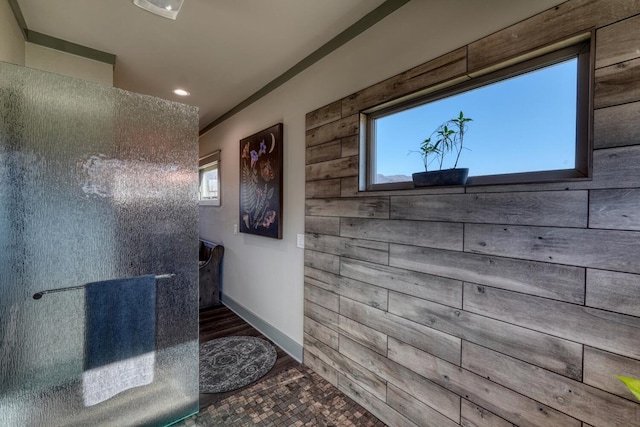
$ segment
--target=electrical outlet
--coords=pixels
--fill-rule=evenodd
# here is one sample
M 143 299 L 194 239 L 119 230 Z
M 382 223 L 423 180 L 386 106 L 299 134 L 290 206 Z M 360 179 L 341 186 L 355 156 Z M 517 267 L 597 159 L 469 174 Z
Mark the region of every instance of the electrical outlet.
M 297 234 L 297 247 L 303 249 L 304 249 L 305 234 Z
M 238 234 L 238 226 L 239 225 L 235 224 L 233 226 L 233 234 L 236 235 Z

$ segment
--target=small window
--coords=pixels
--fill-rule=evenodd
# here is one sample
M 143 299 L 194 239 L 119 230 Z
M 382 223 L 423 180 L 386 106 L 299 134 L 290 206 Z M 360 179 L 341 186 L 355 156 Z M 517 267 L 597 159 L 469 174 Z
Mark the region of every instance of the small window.
M 484 75 L 426 97 L 365 114 L 367 125 L 367 176 L 366 189 L 373 190 L 381 189 L 410 188 L 412 173 L 425 171 L 423 159 L 419 152 L 420 146 L 442 123 L 459 117 L 461 112 L 469 119 L 464 137 L 464 145 L 456 167 L 470 168 L 467 184 L 518 183 L 588 177 L 588 144 L 589 43 L 583 43 L 579 46 L 563 49 L 493 73 Z M 430 165 L 429 170 L 452 168 L 457 157 L 454 151 L 446 156 L 441 168 L 437 161 Z
M 199 201 L 200 205 L 220 206 L 220 151 L 217 151 L 200 159 L 199 160 Z

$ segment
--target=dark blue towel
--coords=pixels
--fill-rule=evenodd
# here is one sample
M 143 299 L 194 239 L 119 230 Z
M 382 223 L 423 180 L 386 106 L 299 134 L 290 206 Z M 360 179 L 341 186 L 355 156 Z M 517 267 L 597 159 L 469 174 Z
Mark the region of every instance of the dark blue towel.
M 155 275 L 146 275 L 137 277 L 89 283 L 85 287 L 85 307 L 86 317 L 84 367 L 85 371 L 146 353 L 155 351 L 156 287 Z

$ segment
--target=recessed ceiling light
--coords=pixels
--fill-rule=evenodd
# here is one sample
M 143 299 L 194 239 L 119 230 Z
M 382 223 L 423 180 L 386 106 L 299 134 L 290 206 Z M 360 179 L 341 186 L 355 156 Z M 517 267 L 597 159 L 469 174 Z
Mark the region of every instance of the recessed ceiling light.
M 189 96 L 190 94 L 191 93 L 183 89 L 176 89 L 172 91 L 174 92 L 173 93 L 180 96 Z
M 155 14 L 171 19 L 175 20 L 179 12 L 183 2 L 183 0 L 132 0 L 135 5 Z

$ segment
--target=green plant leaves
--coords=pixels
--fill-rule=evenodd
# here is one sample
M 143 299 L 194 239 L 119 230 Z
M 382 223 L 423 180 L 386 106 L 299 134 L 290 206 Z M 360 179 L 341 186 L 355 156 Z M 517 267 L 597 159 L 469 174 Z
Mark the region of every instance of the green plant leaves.
M 463 146 L 463 141 L 467 122 L 472 121 L 472 119 L 464 116 L 464 114 L 461 110 L 457 118 L 448 120 L 435 129 L 429 138 L 425 139 L 420 146 L 420 153 L 423 158 L 423 162 L 425 167 L 425 171 L 428 171 L 428 167 L 435 159 L 439 159 L 439 168 L 442 169 L 445 156 L 450 152 L 455 151 L 456 155 L 455 163 L 453 167 L 456 168 Z M 417 151 L 408 151 L 411 153 Z M 435 142 L 431 141 L 435 138 Z
M 640 400 L 640 380 L 638 379 L 627 377 L 616 375 L 614 376 L 624 383 L 627 387 L 634 395 L 636 399 Z

